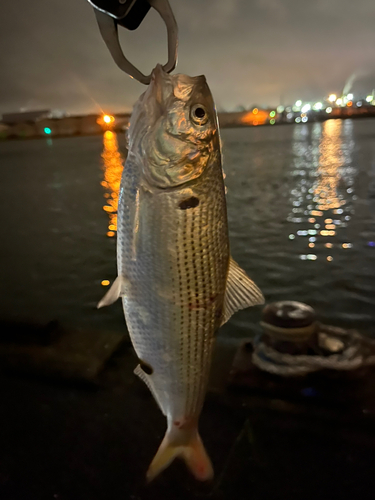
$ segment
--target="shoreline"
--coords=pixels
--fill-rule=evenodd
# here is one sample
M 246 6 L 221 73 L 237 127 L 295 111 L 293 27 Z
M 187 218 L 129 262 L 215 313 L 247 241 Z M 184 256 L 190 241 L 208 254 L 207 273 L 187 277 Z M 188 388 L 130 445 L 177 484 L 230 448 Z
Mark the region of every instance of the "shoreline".
M 71 117 L 56 119 L 42 120 L 34 124 L 26 123 L 18 124 L 0 132 L 0 142 L 16 140 L 45 139 L 50 139 L 74 137 L 84 137 L 101 135 L 108 130 L 116 133 L 120 133 L 125 131 L 129 123 L 130 115 L 128 117 L 120 119 L 112 126 L 104 126 L 96 123 L 98 119 L 95 115 L 95 125 L 91 122 L 88 127 L 78 121 L 86 122 L 89 117 L 85 116 L 79 117 Z M 375 118 L 375 106 L 367 112 L 347 112 L 347 108 L 343 108 L 346 112 L 328 114 L 316 113 L 310 117 L 307 122 L 296 123 L 294 118 L 291 120 L 286 120 L 279 116 L 272 124 L 269 120 L 261 122 L 255 120 L 251 121 L 245 118 L 252 112 L 247 111 L 243 112 L 229 113 L 218 113 L 219 123 L 220 129 L 231 128 L 245 128 L 284 125 L 306 125 L 306 124 L 326 121 L 332 119 L 368 119 Z M 75 126 L 70 128 L 66 127 L 66 121 L 72 119 L 76 122 Z M 47 124 L 52 132 L 47 134 L 43 131 Z

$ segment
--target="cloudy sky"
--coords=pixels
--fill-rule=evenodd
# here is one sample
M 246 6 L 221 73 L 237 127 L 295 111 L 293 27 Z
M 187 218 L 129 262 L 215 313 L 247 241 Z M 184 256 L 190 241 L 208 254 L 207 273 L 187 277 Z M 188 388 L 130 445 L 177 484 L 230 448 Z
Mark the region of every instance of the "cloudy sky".
M 317 100 L 332 92 L 340 93 L 346 81 L 351 75 L 356 74 L 353 89 L 357 94 L 370 92 L 375 85 L 375 2 L 371 0 L 205 0 L 170 0 L 179 26 L 179 60 L 177 71 L 194 75 L 205 73 L 219 109 L 231 110 L 240 105 L 278 105 L 281 98 L 285 103 L 297 100 Z M 0 0 L 0 114 L 21 109 L 58 108 L 72 113 L 129 110 L 145 87 L 120 71 L 113 61 L 100 35 L 92 8 L 86 0 Z M 121 38 L 124 51 L 145 73 L 157 64 L 166 62 L 166 31 L 157 13 L 151 12 L 136 33 L 121 29 Z

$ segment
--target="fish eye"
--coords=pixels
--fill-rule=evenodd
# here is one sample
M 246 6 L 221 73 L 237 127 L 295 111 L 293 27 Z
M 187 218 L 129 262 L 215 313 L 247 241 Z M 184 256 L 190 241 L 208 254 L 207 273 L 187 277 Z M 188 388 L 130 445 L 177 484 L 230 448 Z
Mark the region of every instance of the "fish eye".
M 192 119 L 196 124 L 200 125 L 204 125 L 208 120 L 208 114 L 205 107 L 201 104 L 195 104 L 191 109 L 191 115 Z

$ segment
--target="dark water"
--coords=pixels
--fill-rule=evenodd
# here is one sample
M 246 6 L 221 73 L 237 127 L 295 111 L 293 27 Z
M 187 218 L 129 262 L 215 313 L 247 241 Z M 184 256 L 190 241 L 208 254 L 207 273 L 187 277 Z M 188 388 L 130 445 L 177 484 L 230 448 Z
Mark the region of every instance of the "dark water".
M 305 301 L 315 307 L 323 321 L 356 328 L 368 334 L 375 335 L 375 120 L 348 121 L 330 120 L 321 124 L 222 130 L 232 256 L 246 269 L 263 291 L 267 301 L 294 299 Z M 110 133 L 105 136 L 6 142 L 0 143 L 0 160 L 1 172 L 0 197 L 3 235 L 1 244 L 0 317 L 10 319 L 59 320 L 64 324 L 78 325 L 96 329 L 124 329 L 124 322 L 120 303 L 97 312 L 95 305 L 107 289 L 102 280 L 113 281 L 116 275 L 115 250 L 116 207 L 124 139 Z M 240 311 L 222 330 L 222 336 L 233 337 L 247 336 L 257 329 L 260 310 Z

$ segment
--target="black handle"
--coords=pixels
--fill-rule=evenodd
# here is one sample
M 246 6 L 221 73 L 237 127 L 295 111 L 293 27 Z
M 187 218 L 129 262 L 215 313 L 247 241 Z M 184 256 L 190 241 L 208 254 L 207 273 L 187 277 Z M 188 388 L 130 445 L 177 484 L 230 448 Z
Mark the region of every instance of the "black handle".
M 108 15 L 116 20 L 117 24 L 122 26 L 130 30 L 136 30 L 147 14 L 151 6 L 150 5 L 147 0 L 88 0 L 91 5 L 98 10 Z

